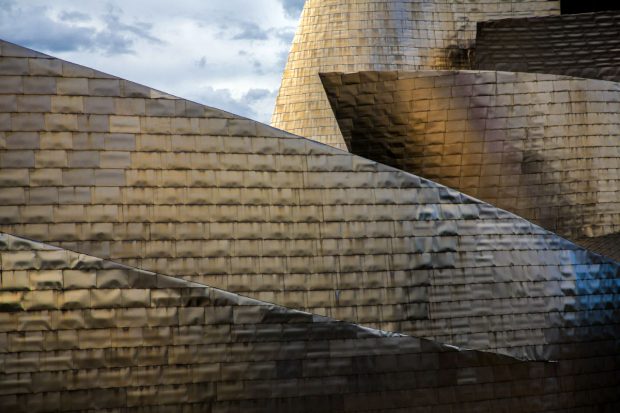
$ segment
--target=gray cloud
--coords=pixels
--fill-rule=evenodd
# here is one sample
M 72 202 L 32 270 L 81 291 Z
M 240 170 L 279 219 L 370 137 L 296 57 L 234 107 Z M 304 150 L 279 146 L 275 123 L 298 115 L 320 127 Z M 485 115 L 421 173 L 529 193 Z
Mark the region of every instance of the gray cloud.
M 267 40 L 269 37 L 269 31 L 260 28 L 257 24 L 253 23 L 242 22 L 237 24 L 240 31 L 232 37 L 232 40 Z
M 249 102 L 252 103 L 275 96 L 274 92 L 267 89 L 255 89 L 257 88 L 248 90 L 244 96 L 244 99 Z
M 72 11 L 61 11 L 60 16 L 61 20 L 69 22 L 86 22 L 91 20 L 91 17 L 86 14 L 80 12 Z
M 298 18 L 302 10 L 306 0 L 280 0 L 285 11 L 288 16 L 292 18 Z
M 283 43 L 290 44 L 294 36 L 295 32 L 293 27 L 263 28 L 253 22 L 230 19 L 224 23 L 218 23 L 219 31 L 217 35 L 220 39 L 231 40 L 260 41 L 268 41 L 274 39 Z
M 241 98 L 237 99 L 233 96 L 231 90 L 226 88 L 218 89 L 211 87 L 206 87 L 201 90 L 197 100 L 209 106 L 224 110 L 245 117 L 262 121 L 268 121 L 269 114 L 265 114 L 262 109 L 263 103 L 274 99 L 276 95 L 276 91 L 271 91 L 267 89 L 249 89 Z
M 207 60 L 206 56 L 202 56 L 200 59 L 195 62 L 196 66 L 202 69 L 204 69 L 207 65 Z
M 104 28 L 97 27 L 93 21 L 92 17 L 83 13 L 70 10 L 60 10 L 58 14 L 59 20 L 53 18 L 48 7 L 36 5 L 30 5 L 10 0 L 1 0 L 0 5 L 0 26 L 2 30 L 2 36 L 7 40 L 39 50 L 54 52 L 79 51 L 80 50 L 99 51 L 109 55 L 134 53 L 135 40 L 142 39 L 152 43 L 162 42 L 150 33 L 151 25 L 139 22 L 127 23 L 122 21 L 120 9 L 109 9 L 107 13 L 99 16 Z
M 278 29 L 274 31 L 275 35 L 275 37 L 280 40 L 279 41 L 283 43 L 290 44 L 294 38 L 295 32 L 294 28 L 287 28 L 289 27 L 285 28 Z
M 152 24 L 143 22 L 134 22 L 131 24 L 124 23 L 121 19 L 120 15 L 122 10 L 110 7 L 108 13 L 103 18 L 106 25 L 104 32 L 113 33 L 117 33 L 133 35 L 136 38 L 141 38 L 149 41 L 153 43 L 161 43 L 161 40 L 151 35 Z
M 298 16 L 290 17 L 288 13 L 298 14 L 303 3 L 279 0 L 207 2 L 203 0 L 188 0 L 176 3 L 172 8 L 167 0 L 79 0 L 0 0 L 0 38 L 132 80 L 260 121 L 269 122 Z

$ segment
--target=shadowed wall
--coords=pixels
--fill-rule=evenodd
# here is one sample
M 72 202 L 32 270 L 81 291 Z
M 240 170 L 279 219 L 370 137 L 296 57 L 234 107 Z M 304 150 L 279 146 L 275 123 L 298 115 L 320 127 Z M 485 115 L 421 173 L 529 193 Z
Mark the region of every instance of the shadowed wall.
M 496 70 L 520 72 L 546 73 L 616 81 L 620 81 L 620 11 L 608 11 L 598 13 L 501 20 L 478 23 L 474 68 L 484 70 Z
M 0 233 L 0 409 L 5 412 L 26 413 L 53 412 L 276 412 L 405 412 L 434 410 L 468 412 L 613 411 L 619 408 L 617 342 L 591 342 L 574 352 L 569 344 L 563 361 L 552 363 L 526 362 L 495 354 L 458 349 L 422 339 L 383 332 L 287 309 L 175 278 L 136 269 Z M 607 328 L 610 339 L 618 330 Z
M 517 214 L 561 235 L 574 239 L 603 236 L 620 232 L 620 155 L 618 141 L 620 122 L 620 90 L 617 83 L 549 75 L 499 72 L 453 71 L 430 71 L 426 72 L 365 72 L 354 74 L 324 74 L 323 80 L 341 129 L 353 153 L 429 178 Z

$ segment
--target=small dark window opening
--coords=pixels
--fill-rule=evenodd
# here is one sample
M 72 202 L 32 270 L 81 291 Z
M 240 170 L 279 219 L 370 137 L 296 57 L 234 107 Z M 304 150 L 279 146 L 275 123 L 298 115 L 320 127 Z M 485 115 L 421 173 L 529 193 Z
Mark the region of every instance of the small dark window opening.
M 620 10 L 620 1 L 616 0 L 561 0 L 561 14 L 574 14 L 596 12 L 614 10 Z

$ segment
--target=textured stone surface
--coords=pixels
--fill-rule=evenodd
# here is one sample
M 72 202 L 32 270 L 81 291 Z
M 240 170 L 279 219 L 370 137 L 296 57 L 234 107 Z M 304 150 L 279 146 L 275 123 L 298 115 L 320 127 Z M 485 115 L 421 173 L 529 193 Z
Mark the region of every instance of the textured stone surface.
M 476 35 L 476 22 L 509 17 L 542 16 L 559 14 L 560 1 L 534 0 L 473 0 L 463 1 L 441 0 L 307 0 L 283 77 L 272 121 L 272 126 L 346 150 L 343 140 L 318 77 L 318 72 L 352 72 L 364 70 L 420 70 L 469 68 L 471 64 L 470 52 Z
M 91 114 L 78 105 L 73 113 L 64 110 L 62 116 L 77 117 L 77 123 L 41 123 L 35 132 L 24 126 L 23 144 L 16 147 L 10 135 L 0 153 L 3 173 L 7 173 L 0 195 L 0 230 L 156 272 L 169 274 L 281 305 L 387 330 L 403 332 L 470 348 L 493 349 L 521 356 L 547 359 L 567 351 L 558 345 L 556 318 L 572 307 L 569 317 L 586 323 L 615 314 L 617 302 L 612 294 L 594 289 L 592 300 L 575 304 L 575 289 L 582 281 L 596 285 L 617 276 L 617 264 L 588 252 L 516 216 L 425 179 L 208 107 L 203 107 L 127 82 L 61 62 L 66 78 L 113 80 L 102 92 L 114 94 L 114 115 Z M 98 124 L 118 127 L 123 131 L 89 132 L 85 125 L 95 116 Z M 144 102 L 134 107 L 160 111 L 158 117 L 132 111 L 137 98 Z M 52 119 L 55 112 L 37 114 Z
M 547 17 L 523 18 L 483 22 L 478 23 L 474 68 L 484 70 L 498 70 L 518 72 L 548 73 L 609 80 L 620 81 L 620 11 L 607 11 L 605 12 Z
M 366 72 L 355 74 L 324 74 L 323 80 L 345 138 L 350 140 L 353 153 L 432 179 L 515 213 L 571 239 L 602 236 L 620 231 L 620 147 L 617 142 L 620 125 L 620 88 L 618 83 L 550 75 L 498 72 L 454 71 L 430 71 L 426 72 Z
M 607 323 L 606 340 L 586 343 L 565 353 L 563 360 L 554 363 L 526 362 L 495 354 L 458 349 L 422 339 L 378 331 L 280 307 L 194 283 L 125 266 L 0 233 L 0 410 L 27 413 L 68 411 L 109 412 L 422 412 L 431 411 L 490 412 L 505 411 L 538 412 L 614 411 L 619 407 L 617 346 L 618 330 L 608 317 L 597 321 Z M 608 292 L 618 291 L 617 277 Z

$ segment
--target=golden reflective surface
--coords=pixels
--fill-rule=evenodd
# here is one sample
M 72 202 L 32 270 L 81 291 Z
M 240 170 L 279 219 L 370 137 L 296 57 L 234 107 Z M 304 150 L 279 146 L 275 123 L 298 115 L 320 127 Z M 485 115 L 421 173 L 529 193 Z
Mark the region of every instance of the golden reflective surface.
M 272 120 L 272 126 L 346 150 L 346 147 L 318 76 L 319 72 L 353 72 L 371 70 L 417 70 L 470 68 L 471 52 L 476 35 L 476 23 L 480 21 L 518 17 L 555 15 L 560 13 L 560 2 L 543 0 L 470 0 L 466 1 L 436 0 L 431 1 L 419 0 L 307 0 L 288 60 Z
M 609 11 L 546 17 L 508 19 L 496 21 L 481 22 L 476 39 L 476 50 L 473 68 L 485 70 L 501 70 L 505 71 L 556 74 L 615 81 L 620 81 L 620 66 L 618 65 L 620 45 L 620 38 L 617 26 L 620 16 L 620 11 Z
M 535 330 L 523 319 L 542 315 L 516 291 L 531 291 L 539 302 L 559 312 L 566 304 L 557 284 L 551 284 L 548 295 L 536 293 L 541 283 L 608 277 L 610 269 L 587 265 L 600 259 L 530 222 L 433 182 L 233 115 L 162 94 L 147 88 L 3 43 L 2 53 L 8 60 L 1 78 L 15 82 L 17 89 L 0 89 L 9 106 L 2 131 L 0 211 L 0 230 L 152 271 L 178 277 L 290 307 L 386 330 L 402 332 L 470 348 L 498 350 L 521 356 L 546 358 L 546 351 L 536 346 L 546 344 L 545 331 L 553 325 L 548 319 Z M 49 112 L 19 105 L 25 98 L 54 101 Z M 511 336 L 517 330 L 528 340 L 516 345 Z M 494 283 L 506 284 L 505 294 L 496 293 Z M 109 102 L 90 108 L 92 100 Z M 469 330 L 457 327 L 466 318 Z M 41 85 L 41 89 L 24 89 L 28 85 Z
M 282 131 L 0 41 L 0 375 L 0 411 L 31 412 L 69 411 L 124 412 L 264 412 L 505 411 L 612 410 L 619 402 L 617 369 L 619 264 L 581 248 L 521 218 L 425 179 Z
M 563 358 L 559 363 L 529 362 L 495 354 L 459 349 L 423 339 L 378 331 L 280 307 L 186 281 L 125 266 L 0 233 L 0 367 L 0 408 L 8 412 L 109 411 L 173 411 L 206 412 L 239 411 L 306 412 L 345 411 L 352 412 L 383 411 L 464 407 L 476 412 L 490 405 L 510 412 L 518 403 L 519 411 L 530 412 L 545 410 L 613 406 L 619 396 L 612 389 L 619 384 L 613 366 L 617 346 L 609 338 L 583 348 L 573 334 L 581 328 L 594 328 L 580 319 L 581 327 L 559 328 L 555 339 L 573 341 L 562 345 Z M 588 390 L 588 398 L 568 397 L 563 382 Z M 602 366 L 595 374 L 591 366 Z
M 617 140 L 620 127 L 620 89 L 615 82 L 537 74 L 479 71 L 422 71 L 418 72 L 367 72 L 355 74 L 326 74 L 322 77 L 341 129 L 353 153 L 426 177 L 513 212 L 563 236 L 575 239 L 598 237 L 620 232 L 620 151 Z

